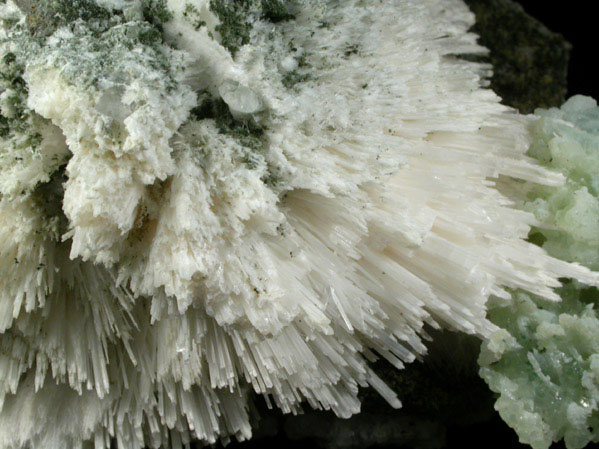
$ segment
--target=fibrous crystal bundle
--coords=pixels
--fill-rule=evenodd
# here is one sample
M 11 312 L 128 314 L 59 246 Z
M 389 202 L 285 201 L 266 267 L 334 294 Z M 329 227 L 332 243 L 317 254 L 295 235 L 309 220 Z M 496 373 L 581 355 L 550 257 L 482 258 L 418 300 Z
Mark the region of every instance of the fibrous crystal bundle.
M 474 18 L 461 1 L 279 0 L 9 0 L 0 2 L 0 448 L 108 448 L 113 439 L 119 448 L 177 447 L 188 442 L 251 438 L 247 399 L 252 390 L 285 412 L 297 412 L 303 405 L 331 410 L 343 418 L 359 412 L 358 387 L 372 386 L 397 408 L 402 404 L 367 365 L 381 356 L 399 368 L 424 353 L 425 324 L 489 337 L 499 330 L 486 316 L 489 296 L 508 301 L 514 289 L 556 302 L 560 276 L 596 285 L 599 278 L 584 266 L 555 259 L 525 239 L 538 218 L 515 207 L 514 200 L 495 184 L 509 178 L 548 186 L 564 184 L 565 178 L 526 155 L 533 118 L 518 116 L 482 85 L 490 67 L 456 57 L 485 52 L 468 31 Z

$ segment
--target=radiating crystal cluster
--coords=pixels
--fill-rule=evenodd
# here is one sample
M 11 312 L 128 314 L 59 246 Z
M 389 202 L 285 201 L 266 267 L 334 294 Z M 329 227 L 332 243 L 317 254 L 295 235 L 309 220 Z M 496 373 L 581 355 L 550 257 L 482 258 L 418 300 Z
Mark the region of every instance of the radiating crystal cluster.
M 554 303 L 517 291 L 509 301 L 494 301 L 490 306 L 489 319 L 501 328 L 484 343 L 479 361 L 482 375 L 492 389 L 500 394 L 496 407 L 505 421 L 518 432 L 521 440 L 537 449 L 547 449 L 551 443 L 564 438 L 567 448 L 581 448 L 591 441 L 599 441 L 599 317 L 596 309 L 599 293 L 595 287 L 589 288 L 573 280 L 558 291 L 563 301 Z M 512 194 L 520 198 L 523 209 L 533 212 L 539 221 L 530 237 L 552 255 L 566 260 L 577 261 L 596 270 L 599 266 L 599 108 L 593 99 L 578 96 L 572 98 L 559 109 L 536 111 L 539 118 L 532 127 L 534 140 L 528 153 L 545 165 L 564 174 L 568 180 L 561 187 L 542 187 L 530 184 L 512 184 Z
M 178 447 L 195 439 L 205 443 L 251 436 L 247 404 L 251 390 L 285 412 L 297 412 L 303 404 L 347 417 L 359 411 L 358 387 L 372 386 L 397 408 L 397 397 L 371 370 L 367 362 L 383 356 L 398 368 L 424 353 L 424 323 L 487 337 L 499 328 L 485 317 L 490 294 L 507 300 L 513 288 L 556 302 L 560 276 L 598 285 L 599 277 L 583 266 L 560 261 L 526 240 L 535 216 L 519 209 L 495 185 L 507 177 L 548 185 L 560 185 L 565 178 L 527 157 L 530 119 L 501 106 L 492 91 L 480 87 L 490 68 L 454 56 L 484 52 L 469 29 L 474 17 L 460 0 L 297 0 L 286 2 L 275 0 L 4 0 L 0 10 L 0 448 L 107 448 Z

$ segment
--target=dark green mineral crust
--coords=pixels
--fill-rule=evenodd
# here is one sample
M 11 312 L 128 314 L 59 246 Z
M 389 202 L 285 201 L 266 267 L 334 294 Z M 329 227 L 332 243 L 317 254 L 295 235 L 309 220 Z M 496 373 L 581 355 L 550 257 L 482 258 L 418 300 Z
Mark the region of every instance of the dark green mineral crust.
M 42 37 L 50 35 L 58 28 L 66 24 L 71 23 L 79 19 L 86 21 L 94 19 L 107 20 L 113 16 L 111 12 L 99 6 L 93 0 L 15 0 L 15 2 L 22 11 L 27 14 L 27 24 L 30 30 L 34 35 Z
M 54 226 L 55 233 L 54 238 L 58 241 L 63 234 L 68 231 L 68 220 L 62 208 L 62 203 L 64 196 L 64 185 L 67 181 L 66 170 L 66 163 L 57 169 L 51 176 L 49 181 L 38 184 L 32 193 L 32 197 L 36 206 L 39 210 L 42 217 L 48 222 L 54 222 Z
M 216 31 L 220 34 L 221 40 L 221 44 L 234 55 L 241 46 L 249 43 L 252 26 L 252 21 L 257 18 L 275 23 L 283 22 L 295 18 L 291 12 L 294 1 L 270 0 L 210 0 L 210 6 L 211 10 L 218 18 L 221 23 L 215 27 Z
M 233 54 L 242 46 L 249 43 L 249 37 L 251 29 L 251 25 L 249 17 L 251 4 L 252 6 L 253 0 L 239 0 L 235 1 L 217 0 L 211 0 L 210 7 L 213 13 L 218 17 L 220 24 L 216 26 L 216 31 L 221 35 L 221 44 Z
M 521 6 L 510 0 L 464 0 L 476 16 L 476 23 L 472 30 L 480 36 L 479 43 L 490 49 L 490 61 L 493 66 L 494 75 L 491 80 L 491 88 L 503 99 L 502 103 L 514 107 L 523 113 L 531 113 L 538 107 L 546 108 L 560 106 L 565 100 L 567 89 L 567 76 L 569 56 L 571 46 L 562 36 L 547 29 L 542 23 L 525 13 Z
M 264 152 L 265 146 L 263 141 L 264 129 L 252 120 L 238 120 L 232 115 L 228 106 L 222 99 L 218 99 L 208 98 L 190 112 L 195 120 L 213 119 L 220 132 L 232 136 L 246 151 L 246 156 L 243 161 L 251 169 L 255 169 L 259 162 L 254 158 L 259 157 Z
M 261 0 L 262 12 L 262 17 L 274 23 L 276 23 L 296 18 L 291 14 L 289 6 L 290 1 L 274 0 Z

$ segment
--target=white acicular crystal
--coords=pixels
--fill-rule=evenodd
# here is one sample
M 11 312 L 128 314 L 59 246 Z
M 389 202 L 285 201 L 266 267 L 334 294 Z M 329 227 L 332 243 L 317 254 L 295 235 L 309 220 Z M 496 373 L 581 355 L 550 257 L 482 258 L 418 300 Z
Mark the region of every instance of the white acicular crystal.
M 263 395 L 285 412 L 297 412 L 303 402 L 347 417 L 359 412 L 358 387 L 372 386 L 397 408 L 400 401 L 366 364 L 379 354 L 399 368 L 425 352 L 423 324 L 488 336 L 498 328 L 485 318 L 488 296 L 510 297 L 505 288 L 518 288 L 550 300 L 560 300 L 553 290 L 565 276 L 597 286 L 599 278 L 588 269 L 551 258 L 540 248 L 525 241 L 535 216 L 518 210 L 494 186 L 496 179 L 510 177 L 548 185 L 562 184 L 563 176 L 544 169 L 526 156 L 531 118 L 518 116 L 480 83 L 489 68 L 454 56 L 484 52 L 469 29 L 474 18 L 461 0 L 392 1 L 356 0 L 232 1 L 218 0 L 7 0 L 0 3 L 0 448 L 75 448 L 92 441 L 96 448 L 178 447 L 195 439 L 209 444 L 233 436 L 241 440 L 252 437 L 246 401 L 250 390 Z

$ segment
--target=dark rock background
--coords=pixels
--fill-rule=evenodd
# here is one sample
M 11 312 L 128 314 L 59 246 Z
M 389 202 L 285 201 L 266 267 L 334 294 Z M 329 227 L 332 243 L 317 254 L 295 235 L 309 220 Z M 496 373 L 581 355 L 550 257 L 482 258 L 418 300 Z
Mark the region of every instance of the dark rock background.
M 415 362 L 399 372 L 382 360 L 372 367 L 398 394 L 403 404 L 403 409 L 394 410 L 370 389 L 361 392 L 363 402 L 362 413 L 347 420 L 336 418 L 332 413 L 313 411 L 307 408 L 301 416 L 284 416 L 280 412 L 267 410 L 262 399 L 257 397 L 253 405 L 257 416 L 254 439 L 249 442 L 228 444 L 229 449 L 250 449 L 273 445 L 288 448 L 356 449 L 379 448 L 441 449 L 445 448 L 498 447 L 505 449 L 524 449 L 530 446 L 520 444 L 516 435 L 493 410 L 493 395 L 478 375 L 477 359 L 480 343 L 476 338 L 451 332 L 428 331 L 434 339 L 429 345 L 429 353 L 424 360 Z M 553 8 L 549 2 L 534 0 L 465 0 L 477 17 L 477 23 L 472 30 L 481 36 L 479 42 L 490 49 L 490 55 L 476 59 L 489 62 L 495 67 L 490 87 L 503 98 L 503 103 L 528 114 L 538 107 L 558 106 L 570 95 L 580 93 L 599 97 L 593 82 L 586 79 L 592 75 L 584 57 L 577 57 L 575 66 L 569 59 L 573 46 L 559 33 L 565 33 L 575 43 L 574 50 L 584 45 L 575 41 L 578 34 L 570 28 L 580 23 L 580 8 L 587 2 L 573 0 L 569 3 L 557 2 Z M 538 15 L 553 26 L 547 27 L 533 16 Z M 557 443 L 551 449 L 563 449 L 563 443 Z M 537 11 L 531 17 L 524 9 Z
M 551 31 L 539 21 L 526 13 L 521 5 L 510 0 L 465 0 L 476 16 L 476 23 L 472 29 L 480 36 L 479 42 L 490 50 L 490 58 L 486 58 L 493 64 L 494 72 L 491 82 L 491 88 L 503 99 L 503 103 L 514 107 L 524 113 L 531 113 L 538 107 L 560 106 L 564 101 L 567 91 L 567 79 L 569 56 L 571 46 L 561 35 Z
M 587 0 L 570 0 L 566 2 L 530 0 L 517 0 L 526 12 L 540 21 L 551 30 L 562 34 L 565 39 L 572 44 L 568 69 L 568 96 L 579 94 L 588 95 L 599 100 L 599 65 L 595 60 L 599 40 L 596 33 L 597 27 L 597 15 L 593 13 L 596 4 Z

